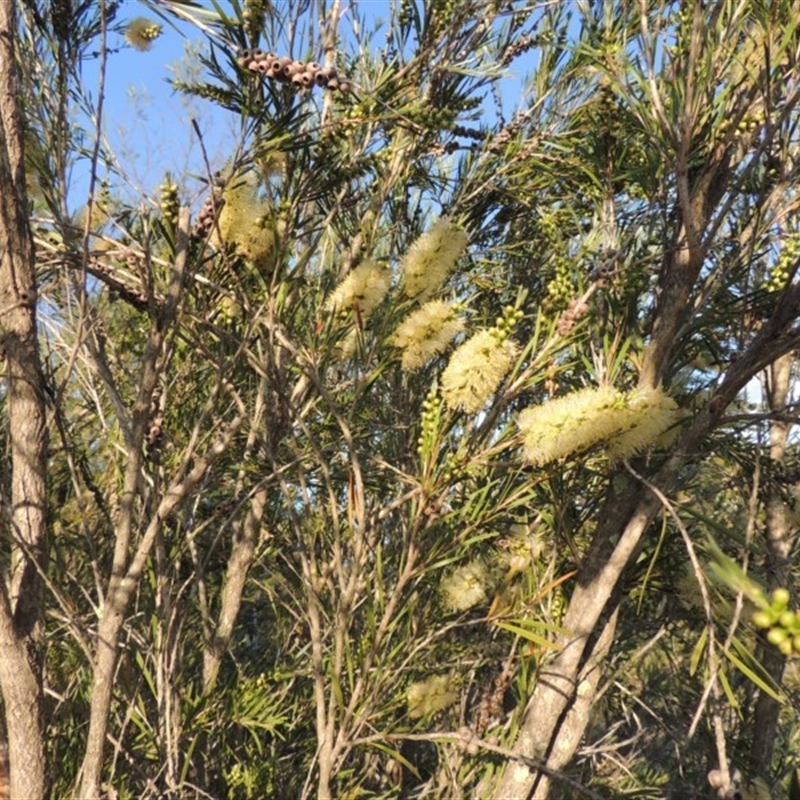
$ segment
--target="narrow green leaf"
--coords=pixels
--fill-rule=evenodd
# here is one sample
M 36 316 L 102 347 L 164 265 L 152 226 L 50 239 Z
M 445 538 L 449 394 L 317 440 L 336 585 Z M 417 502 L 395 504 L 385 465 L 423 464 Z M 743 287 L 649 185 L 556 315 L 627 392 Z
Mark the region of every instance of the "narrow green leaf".
M 708 634 L 708 629 L 704 628 L 699 639 L 694 648 L 690 661 L 690 675 L 693 676 L 696 674 L 699 664 L 705 652 Z

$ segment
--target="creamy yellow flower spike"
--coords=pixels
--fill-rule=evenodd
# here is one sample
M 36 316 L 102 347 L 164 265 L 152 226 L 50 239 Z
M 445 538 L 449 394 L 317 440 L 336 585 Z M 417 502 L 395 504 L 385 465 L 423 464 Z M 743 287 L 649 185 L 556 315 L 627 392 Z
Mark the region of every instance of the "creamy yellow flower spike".
M 431 228 L 414 242 L 400 261 L 404 290 L 407 296 L 422 301 L 426 300 L 439 290 L 466 248 L 468 240 L 466 232 L 447 218 L 443 217 L 436 221 Z
M 451 408 L 463 410 L 468 413 L 475 413 L 483 408 L 513 364 L 518 354 L 518 347 L 514 342 L 502 336 L 494 329 L 485 329 L 477 333 L 458 348 L 453 354 L 441 378 L 441 392 L 444 399 Z
M 406 696 L 408 705 L 408 712 L 411 717 L 419 717 L 428 716 L 446 708 L 454 703 L 459 695 L 452 689 L 453 683 L 451 676 L 435 676 L 424 681 L 416 682 L 408 687 Z
M 629 457 L 648 447 L 679 418 L 677 404 L 660 389 L 638 389 L 626 394 L 607 386 L 584 389 L 524 410 L 520 414 L 517 421 L 523 440 L 523 452 L 527 461 L 534 465 L 541 465 L 566 457 L 605 442 L 609 456 L 616 459 Z
M 451 305 L 442 300 L 433 300 L 426 303 L 407 317 L 397 328 L 393 341 L 395 346 L 403 350 L 402 367 L 406 372 L 421 368 L 432 358 L 445 350 L 448 345 L 464 326 L 463 320 L 459 318 Z
M 345 277 L 329 297 L 326 303 L 326 308 L 331 311 L 357 310 L 364 317 L 369 316 L 372 312 L 382 301 L 388 291 L 391 281 L 391 272 L 371 259 L 365 259 Z
M 475 560 L 467 564 L 457 568 L 442 581 L 440 588 L 443 604 L 450 610 L 460 612 L 486 601 L 487 597 L 487 590 L 491 583 L 487 566 L 480 560 Z

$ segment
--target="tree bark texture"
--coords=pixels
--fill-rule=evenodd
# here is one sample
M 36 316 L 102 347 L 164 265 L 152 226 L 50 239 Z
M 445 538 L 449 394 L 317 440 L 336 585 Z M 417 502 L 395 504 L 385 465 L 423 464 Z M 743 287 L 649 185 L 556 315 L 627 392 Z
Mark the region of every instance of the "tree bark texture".
M 788 586 L 791 548 L 795 534 L 790 523 L 790 512 L 784 499 L 773 481 L 767 487 L 765 506 L 765 537 L 768 556 L 768 581 L 770 590 Z M 768 778 L 772 768 L 772 760 L 780 708 L 778 702 L 767 693 L 760 691 L 755 708 L 752 726 L 751 759 L 750 767 L 754 774 Z M 767 396 L 769 411 L 785 414 L 790 391 L 792 366 L 795 362 L 795 354 L 787 354 L 773 364 L 767 372 L 768 383 Z M 776 418 L 770 425 L 770 462 L 777 465 L 783 463 L 790 427 L 788 422 Z M 760 649 L 759 660 L 775 683 L 781 685 L 786 659 L 775 646 L 768 645 Z
M 8 447 L 10 451 L 10 480 L 4 483 L 2 530 L 11 540 L 12 563 L 4 565 L 7 579 L 0 586 L 0 686 L 3 694 L 9 743 L 10 791 L 12 798 L 42 798 L 46 795 L 47 779 L 43 724 L 42 649 L 43 570 L 46 538 L 46 474 L 47 440 L 44 382 L 38 350 L 36 319 L 35 256 L 29 225 L 23 155 L 23 128 L 18 101 L 18 85 L 15 62 L 16 6 L 14 2 L 0 3 L 0 356 L 3 362 Z
M 259 534 L 267 498 L 267 491 L 261 488 L 253 497 L 243 523 L 236 525 L 225 577 L 216 628 L 203 652 L 203 692 L 212 691 L 217 680 L 224 655 L 229 645 L 240 609 L 248 574 L 255 557 Z

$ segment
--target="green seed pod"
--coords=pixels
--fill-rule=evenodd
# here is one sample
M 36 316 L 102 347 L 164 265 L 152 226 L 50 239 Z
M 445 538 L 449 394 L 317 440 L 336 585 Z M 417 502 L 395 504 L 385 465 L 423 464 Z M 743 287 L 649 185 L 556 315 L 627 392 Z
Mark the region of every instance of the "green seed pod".
M 755 611 L 751 618 L 752 623 L 757 627 L 762 629 L 769 628 L 773 622 L 772 616 L 767 612 L 763 610 Z
M 772 601 L 773 605 L 778 607 L 782 610 L 787 607 L 790 599 L 790 592 L 785 588 L 776 588 L 772 593 Z
M 782 629 L 778 628 L 771 628 L 767 634 L 767 640 L 772 644 L 778 646 L 783 642 L 787 641 L 788 637 L 786 632 Z
M 779 625 L 783 628 L 788 630 L 794 627 L 796 616 L 794 612 L 790 610 L 786 610 L 781 613 L 778 620 Z

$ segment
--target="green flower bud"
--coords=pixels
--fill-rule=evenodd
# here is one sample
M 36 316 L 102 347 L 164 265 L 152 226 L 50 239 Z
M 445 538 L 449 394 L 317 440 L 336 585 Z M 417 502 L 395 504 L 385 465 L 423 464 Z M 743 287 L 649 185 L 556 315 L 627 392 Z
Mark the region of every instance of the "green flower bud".
M 796 616 L 794 612 L 790 610 L 786 610 L 781 613 L 778 620 L 779 625 L 785 629 L 789 629 L 793 628 L 795 624 Z
M 767 611 L 759 610 L 752 614 L 751 620 L 754 625 L 759 628 L 769 628 L 773 622 L 772 616 Z
M 785 588 L 776 588 L 772 593 L 772 604 L 782 609 L 788 606 L 790 595 L 789 591 Z
M 785 642 L 788 638 L 787 633 L 783 629 L 777 628 L 771 628 L 767 634 L 767 640 L 772 644 L 778 646 L 783 642 Z

